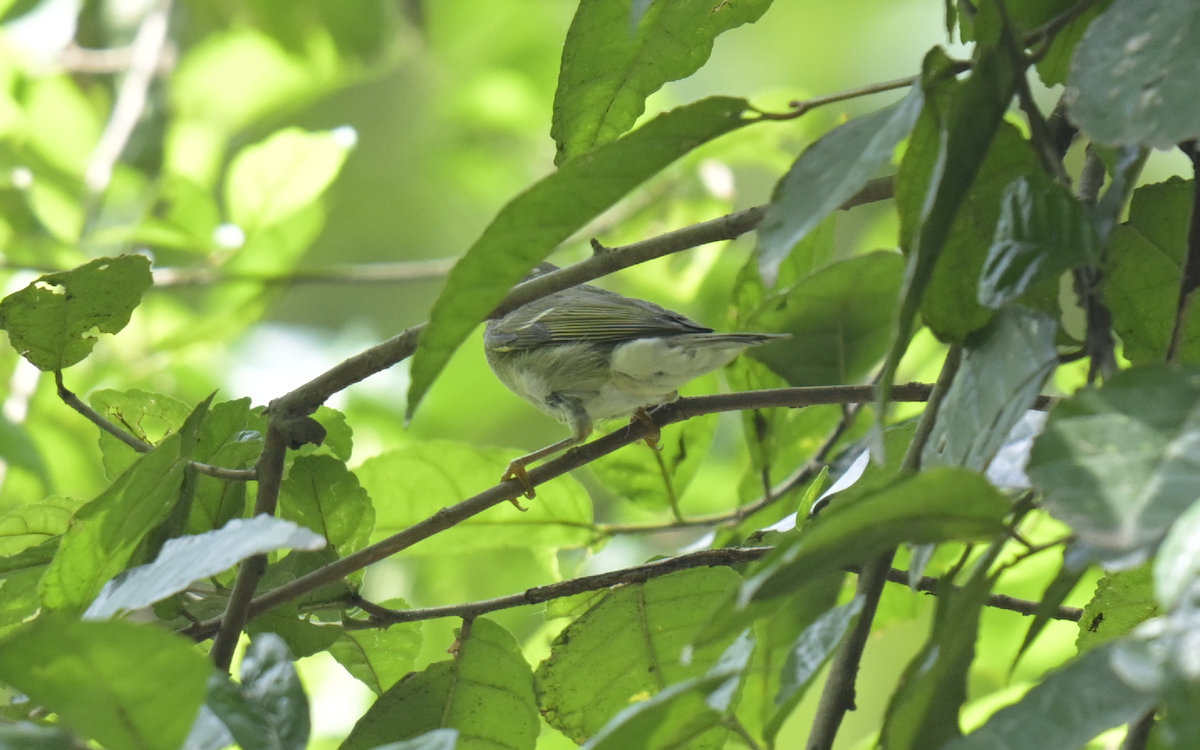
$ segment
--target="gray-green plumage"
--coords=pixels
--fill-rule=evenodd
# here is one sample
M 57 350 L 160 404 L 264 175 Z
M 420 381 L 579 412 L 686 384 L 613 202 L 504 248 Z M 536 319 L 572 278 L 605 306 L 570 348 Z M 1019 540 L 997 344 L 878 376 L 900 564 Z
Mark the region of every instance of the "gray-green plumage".
M 580 285 L 533 301 L 486 325 L 485 348 L 488 362 L 499 378 L 514 392 L 571 427 L 572 437 L 550 448 L 561 449 L 582 441 L 591 433 L 594 421 L 630 415 L 638 409 L 674 400 L 681 385 L 727 364 L 745 349 L 789 336 L 757 333 L 716 333 L 682 315 L 646 301 L 630 298 L 589 285 Z

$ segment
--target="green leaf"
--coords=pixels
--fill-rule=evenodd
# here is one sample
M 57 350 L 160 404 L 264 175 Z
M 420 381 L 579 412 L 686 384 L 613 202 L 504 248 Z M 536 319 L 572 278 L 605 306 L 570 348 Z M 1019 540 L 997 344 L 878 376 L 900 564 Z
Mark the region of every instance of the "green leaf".
M 1003 520 L 1010 510 L 1009 502 L 978 473 L 951 467 L 935 467 L 916 475 L 901 479 L 881 489 L 855 497 L 838 496 L 814 520 L 795 536 L 781 543 L 752 569 L 739 595 L 738 606 L 786 594 L 813 578 L 849 565 L 866 561 L 905 542 L 920 544 L 947 541 L 988 539 L 1003 531 Z
M 1160 149 L 1170 148 L 1180 141 L 1200 136 L 1200 100 L 1195 95 L 1195 82 L 1200 75 L 1200 7 L 1189 0 L 1117 0 L 1090 25 L 1076 51 L 1066 92 L 1072 118 L 1097 142 L 1108 144 L 1138 143 Z
M 1200 502 L 1194 502 L 1174 523 L 1157 553 L 1154 565 L 1154 577 L 1155 595 L 1159 603 L 1166 609 L 1173 609 L 1179 602 L 1184 593 L 1200 574 Z
M 1003 748 L 1021 748 L 1025 750 L 1059 750 L 1082 747 L 1086 742 L 1107 729 L 1135 721 L 1157 703 L 1157 695 L 1132 687 L 1113 667 L 1111 648 L 1097 648 L 1048 675 L 1019 701 L 998 711 L 979 730 L 943 745 L 943 750 L 999 750 Z
M 1054 407 L 1042 435 L 1034 442 L 1027 472 L 1034 484 L 1044 492 L 1044 505 L 1051 514 L 1070 525 L 1082 541 L 1102 551 L 1122 554 L 1145 549 L 1159 541 L 1173 523 L 1200 495 L 1200 463 L 1191 447 L 1200 439 L 1200 369 L 1155 365 L 1118 372 L 1099 389 L 1085 389 Z
M 208 683 L 207 705 L 226 726 L 242 750 L 304 750 L 307 746 L 310 729 L 310 719 L 308 701 L 286 645 L 277 635 L 267 633 L 253 637 L 242 661 L 240 686 L 223 675 L 215 673 Z
M 959 370 L 946 396 L 922 455 L 922 466 L 949 465 L 983 471 L 1003 445 L 1010 431 L 1034 403 L 1044 383 L 1059 365 L 1054 341 L 1058 323 L 1045 315 L 1018 307 L 1009 307 L 1000 311 L 986 329 L 970 339 Z
M 139 439 L 152 445 L 157 444 L 168 435 L 177 431 L 191 413 L 191 408 L 185 403 L 168 395 L 135 389 L 124 391 L 101 389 L 90 394 L 88 399 L 92 408 L 115 425 Z M 110 479 L 115 479 L 133 464 L 142 454 L 106 431 L 99 430 L 99 443 L 106 476 Z
M 316 532 L 327 540 L 340 558 L 367 546 L 374 523 L 375 513 L 369 496 L 343 462 L 329 456 L 305 456 L 296 458 L 280 490 L 280 517 L 291 520 Z
M 773 743 L 784 723 L 801 701 L 809 684 L 836 649 L 862 609 L 863 600 L 861 596 L 857 596 L 849 602 L 826 612 L 803 631 L 790 648 L 781 676 L 779 692 L 775 699 L 776 709 L 764 729 L 764 738 Z
M 186 589 L 192 582 L 220 573 L 248 557 L 287 548 L 314 550 L 325 546 L 326 540 L 319 535 L 288 521 L 261 514 L 251 519 L 234 519 L 221 529 L 198 535 L 180 537 L 167 541 L 153 562 L 124 572 L 108 583 L 83 617 L 90 620 L 108 619 L 119 612 L 140 609 Z
M 979 46 L 970 76 L 963 83 L 955 85 L 948 105 L 928 90 L 944 79 L 944 54 L 937 50 L 928 54 L 925 63 L 926 108 L 930 113 L 928 120 L 937 124 L 932 132 L 928 126 L 914 131 L 914 141 L 921 132 L 927 140 L 923 148 L 915 148 L 912 142 L 901 166 L 901 173 L 916 173 L 897 181 L 897 205 L 901 207 L 901 181 L 918 201 L 919 209 L 912 224 L 908 263 L 892 344 L 880 378 L 880 402 L 886 404 L 897 366 L 909 343 L 918 310 L 933 328 L 930 318 L 937 318 L 932 307 L 925 307 L 927 292 L 940 268 L 950 269 L 966 252 L 953 250 L 947 263 L 938 262 L 950 239 L 961 208 L 985 162 L 1016 87 L 1016 73 L 1008 53 L 992 46 Z M 946 317 L 953 330 L 962 331 L 964 321 L 968 322 L 967 332 L 985 323 L 987 319 L 975 321 L 958 306 Z M 969 276 L 969 298 L 973 304 L 977 272 Z M 947 297 L 941 293 L 931 296 L 929 306 Z
M 179 432 L 168 437 L 152 451 L 144 455 L 97 497 L 76 512 L 60 548 L 41 585 L 44 604 L 50 608 L 83 608 L 94 600 L 106 582 L 134 562 L 136 553 L 149 534 L 169 517 L 179 501 L 186 470 L 195 446 L 197 432 L 209 406 L 210 398 L 199 405 Z
M 630 29 L 630 0 L 583 0 L 579 5 L 563 46 L 561 70 L 555 98 L 551 135 L 557 144 L 556 165 L 615 139 L 629 130 L 644 111 L 646 98 L 667 82 L 687 77 L 703 66 L 711 53 L 715 37 L 728 30 L 758 20 L 771 4 L 771 0 L 741 0 L 714 5 L 710 0 L 685 0 L 651 3 Z
M 0 555 L 8 556 L 45 542 L 66 532 L 70 519 L 82 502 L 69 498 L 51 496 L 42 501 L 19 506 L 0 517 Z
M 1079 622 L 1076 643 L 1077 650 L 1081 653 L 1130 633 L 1139 625 L 1158 614 L 1159 609 L 1154 597 L 1154 586 L 1150 563 L 1135 568 L 1107 575 L 1100 580 L 1093 596 L 1085 608 Z
M 0 642 L 0 680 L 27 695 L 31 701 L 59 715 L 64 722 L 82 734 L 110 748 L 140 748 L 146 750 L 178 750 L 204 698 L 204 686 L 212 667 L 190 641 L 153 626 L 117 621 L 100 623 L 80 622 L 66 615 L 46 614 Z
M 1013 668 L 1036 639 L 1071 592 L 1079 582 L 1088 569 L 1082 566 L 1073 567 L 1068 561 L 1066 550 L 1064 550 L 1064 559 L 1054 579 L 1047 586 L 1043 594 L 1037 601 L 1033 614 L 1033 619 L 1013 663 Z
M 459 733 L 456 729 L 435 729 L 412 739 L 379 746 L 373 750 L 456 750 Z
M 377 694 L 382 694 L 412 670 L 422 645 L 423 636 L 420 622 L 393 624 L 384 629 L 346 630 L 329 649 L 330 654 L 353 676 L 365 684 Z M 387 600 L 379 604 L 392 609 L 407 609 L 407 604 L 402 600 Z
M 765 279 L 773 281 L 780 265 L 796 244 L 872 178 L 880 167 L 889 163 L 898 144 L 910 133 L 923 105 L 924 98 L 921 86 L 913 86 L 909 94 L 899 102 L 835 128 L 806 149 L 776 186 L 769 206 L 759 227 L 757 251 L 760 269 Z
M 215 404 L 205 419 L 193 459 L 225 468 L 240 469 L 249 467 L 261 453 L 266 422 L 261 414 L 250 410 L 250 398 L 244 398 Z M 246 501 L 247 482 L 221 479 L 206 475 L 199 475 L 197 481 L 191 516 L 188 527 L 189 533 L 201 533 L 222 527 L 231 519 L 241 517 L 247 512 Z
M 739 580 L 737 574 L 728 568 L 707 568 L 682 571 L 638 584 L 615 589 L 563 631 L 552 645 L 550 657 L 539 666 L 536 675 L 541 711 L 548 723 L 579 743 L 594 735 L 634 700 L 647 698 L 676 683 L 704 674 L 734 637 L 716 641 L 695 649 L 687 666 L 681 663 L 681 655 L 697 628 L 706 622 L 713 607 L 723 600 L 730 585 Z
M 11 345 L 42 371 L 59 371 L 79 362 L 88 356 L 97 340 L 94 330 L 116 334 L 127 325 L 143 294 L 152 284 L 149 259 L 140 255 L 125 255 L 115 258 L 99 258 L 73 270 L 44 275 L 27 287 L 4 298 L 0 305 L 0 327 L 8 332 Z
M 708 414 L 663 428 L 658 450 L 652 449 L 643 442 L 601 457 L 588 466 L 607 490 L 647 509 L 678 508 L 678 501 L 707 457 L 716 431 L 719 414 Z M 704 377 L 711 385 L 707 392 L 715 392 L 717 385 L 715 373 Z
M 1124 355 L 1136 365 L 1164 361 L 1174 326 L 1192 208 L 1193 182 L 1173 177 L 1166 182 L 1143 186 L 1134 191 L 1127 222 L 1118 226 L 1112 233 L 1104 273 L 1104 299 L 1113 316 L 1113 328 L 1122 337 Z M 1200 362 L 1200 308 L 1193 306 L 1186 317 L 1178 354 L 1178 362 Z
M 409 418 L 437 375 L 473 329 L 535 265 L 546 258 L 564 240 L 616 202 L 628 192 L 693 148 L 751 122 L 743 117 L 749 106 L 745 100 L 714 96 L 664 113 L 630 134 L 562 164 L 560 168 L 509 202 L 451 271 L 444 289 L 436 302 L 412 362 L 407 412 Z
M 892 331 L 895 305 L 903 279 L 904 261 L 898 253 L 880 251 L 852 258 L 833 264 L 811 274 L 784 293 L 769 295 L 758 310 L 744 323 L 748 330 L 762 330 L 792 333 L 793 338 L 784 345 L 757 347 L 748 352 L 749 356 L 766 364 L 793 386 L 845 384 L 858 382 L 876 365 L 886 352 Z
M 499 449 L 487 449 L 446 441 L 429 441 L 411 444 L 366 460 L 355 472 L 376 506 L 374 540 L 394 534 L 448 507 L 495 485 L 516 452 Z M 573 477 L 562 477 L 538 488 L 538 496 L 523 513 L 508 503 L 499 504 L 416 545 L 405 554 L 431 555 L 452 553 L 464 549 L 482 549 L 538 547 L 556 548 L 585 546 L 591 538 L 592 504 L 587 492 Z
M 922 650 L 909 662 L 891 699 L 880 735 L 881 745 L 892 750 L 917 750 L 941 746 L 961 734 L 957 724 L 959 713 L 967 698 L 968 678 L 974 658 L 981 614 L 995 581 L 988 571 L 1004 545 L 1004 538 L 993 542 L 987 553 L 975 562 L 975 568 L 968 583 L 956 591 L 946 578 L 939 587 L 937 608 L 932 633 Z
M 225 200 L 230 219 L 244 229 L 248 235 L 280 223 L 318 199 L 336 177 L 352 146 L 348 131 L 307 132 L 297 128 L 288 128 L 276 132 L 262 142 L 245 148 L 237 154 L 231 162 L 225 188 Z
M 0 458 L 11 467 L 24 469 L 35 476 L 41 483 L 44 490 L 48 492 L 52 491 L 53 483 L 45 460 L 24 425 L 12 421 L 6 416 L 0 413 Z
M 1044 85 L 1048 88 L 1066 83 L 1070 72 L 1071 62 L 1080 41 L 1093 21 L 1111 4 L 1111 0 L 1101 0 L 1087 9 L 1055 34 L 1049 47 L 1041 59 L 1037 61 L 1036 66 L 1039 77 Z
M 988 307 L 999 308 L 1014 300 L 1040 283 L 1055 280 L 1071 268 L 1096 261 L 1099 257 L 1099 238 L 1087 210 L 1070 192 L 1042 173 L 1033 173 L 1019 178 L 1006 187 L 1001 197 L 1001 212 L 979 282 L 978 302 Z
M 638 701 L 623 710 L 583 745 L 584 750 L 669 750 L 684 747 L 694 750 L 721 750 L 730 731 L 721 725 L 722 720 L 730 711 L 731 705 L 746 674 L 754 649 L 754 640 L 747 631 L 725 651 L 706 674 L 669 686 L 648 699 Z
M 457 750 L 484 750 L 501 747 L 517 750 L 533 750 L 540 729 L 531 671 L 512 635 L 491 620 L 479 618 L 472 621 L 469 634 L 464 633 L 459 639 L 455 658 L 432 664 L 423 671 L 397 683 L 380 697 L 359 721 L 339 750 L 368 750 L 384 743 L 414 738 L 437 728 L 456 729 L 459 734 Z

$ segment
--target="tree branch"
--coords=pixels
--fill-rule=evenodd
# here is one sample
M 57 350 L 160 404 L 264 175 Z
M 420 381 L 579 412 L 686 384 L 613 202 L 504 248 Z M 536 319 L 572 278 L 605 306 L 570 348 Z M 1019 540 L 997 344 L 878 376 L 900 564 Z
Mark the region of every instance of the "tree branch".
M 874 616 L 895 555 L 892 549 L 865 566 L 859 576 L 856 594 L 863 597 L 863 609 L 853 628 L 839 647 L 832 660 L 807 745 L 808 750 L 829 750 L 832 746 L 845 713 L 855 707 L 855 684 L 863 652 L 872 627 Z M 914 472 L 920 468 L 921 454 L 936 421 L 940 406 L 961 364 L 962 348 L 954 345 L 948 352 L 937 382 L 930 393 L 927 407 L 922 414 L 901 466 L 901 471 Z M 894 388 L 891 399 L 897 400 Z
M 497 318 L 527 303 L 553 293 L 656 258 L 719 241 L 732 240 L 756 228 L 765 213 L 766 206 L 758 206 L 618 248 L 608 248 L 579 263 L 519 284 L 488 317 Z M 422 323 L 406 330 L 388 340 L 346 360 L 291 392 L 271 402 L 269 414 L 309 414 L 331 396 L 349 386 L 398 363 L 412 354 L 426 324 Z M 844 210 L 868 203 L 888 199 L 893 193 L 894 178 L 886 177 L 870 181 L 859 193 L 839 207 Z
M 57 394 L 62 401 L 104 431 L 110 434 L 134 450 L 140 453 L 146 453 L 153 449 L 152 445 L 121 429 L 86 404 L 75 394 L 65 387 L 61 370 L 54 372 Z
M 443 508 L 431 516 L 396 534 L 329 564 L 254 599 L 248 610 L 248 621 L 270 609 L 290 601 L 386 558 L 459 523 L 495 505 L 522 497 L 527 488 L 516 479 L 505 481 L 457 504 Z M 660 428 L 701 414 L 771 406 L 799 407 L 829 403 L 862 403 L 874 400 L 873 386 L 830 386 L 756 391 L 681 399 L 650 411 L 651 421 Z M 594 441 L 577 447 L 528 471 L 530 483 L 535 487 L 585 465 L 624 446 L 644 439 L 651 434 L 651 427 L 644 421 L 632 420 L 628 425 Z M 930 385 L 916 383 L 897 386 L 895 401 L 925 401 L 930 391 Z M 260 476 L 259 499 L 270 487 L 282 467 L 261 458 L 256 468 Z M 182 631 L 192 637 L 207 638 L 220 626 L 222 618 L 215 618 Z M 277 447 L 269 427 L 265 456 Z M 269 474 L 264 470 L 269 464 L 272 468 Z
M 461 604 L 402 610 L 382 607 L 353 594 L 348 602 L 370 615 L 368 621 L 349 618 L 343 621 L 347 630 L 358 630 L 385 627 L 395 624 L 446 618 L 473 618 L 496 611 L 538 604 L 591 591 L 599 591 L 621 585 L 643 582 L 682 570 L 704 567 L 727 567 L 759 560 L 774 548 L 770 547 L 737 547 L 706 550 L 653 561 L 645 564 L 530 588 L 515 594 Z M 988 606 L 1029 616 L 1035 612 L 1039 603 L 1001 594 L 994 594 L 989 597 Z M 1082 608 L 1060 607 L 1051 615 L 1052 619 L 1076 622 L 1082 617 Z M 939 579 L 922 575 L 915 590 L 936 596 L 940 585 Z M 886 574 L 887 582 L 909 586 L 908 571 L 890 568 Z

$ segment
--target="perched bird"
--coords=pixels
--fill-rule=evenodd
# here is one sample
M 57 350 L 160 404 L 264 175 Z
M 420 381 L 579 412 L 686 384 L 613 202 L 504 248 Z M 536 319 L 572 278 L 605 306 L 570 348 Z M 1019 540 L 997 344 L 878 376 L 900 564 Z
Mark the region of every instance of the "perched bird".
M 644 408 L 675 400 L 681 385 L 727 364 L 747 348 L 790 337 L 786 334 L 742 333 L 716 333 L 680 314 L 643 300 L 630 298 L 590 285 L 578 285 L 531 302 L 486 325 L 484 340 L 487 359 L 495 374 L 510 390 L 570 427 L 571 436 L 511 462 L 501 481 L 516 477 L 525 487 L 527 497 L 535 497 L 525 467 L 534 461 L 584 442 L 591 433 L 596 421 L 632 415 L 653 425 Z M 530 277 L 556 270 L 551 264 L 542 264 Z

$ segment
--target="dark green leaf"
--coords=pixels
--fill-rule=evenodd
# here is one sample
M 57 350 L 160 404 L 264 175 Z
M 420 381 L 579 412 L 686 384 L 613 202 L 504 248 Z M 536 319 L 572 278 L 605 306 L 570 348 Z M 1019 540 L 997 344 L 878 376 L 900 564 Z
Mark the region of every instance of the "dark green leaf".
M 8 332 L 12 346 L 42 371 L 58 371 L 75 364 L 87 357 L 97 340 L 93 330 L 116 334 L 127 325 L 143 294 L 152 284 L 149 259 L 140 255 L 126 255 L 115 258 L 99 258 L 73 270 L 44 275 L 24 289 L 7 296 L 0 304 L 0 327 Z
M 1003 520 L 1010 510 L 1009 502 L 978 473 L 947 467 L 937 467 L 897 481 L 876 491 L 854 497 L 839 496 L 796 536 L 780 544 L 752 569 L 739 595 L 739 607 L 753 600 L 766 599 L 788 593 L 812 578 L 854 563 L 864 562 L 905 542 L 928 543 L 956 540 L 988 539 L 1003 531 Z
M 1121 336 L 1125 356 L 1136 365 L 1165 361 L 1175 319 L 1192 208 L 1193 182 L 1174 177 L 1165 182 L 1141 187 L 1134 191 L 1127 221 L 1112 232 L 1104 273 L 1104 300 L 1112 313 L 1114 330 Z M 1193 306 L 1185 321 L 1177 361 L 1200 362 L 1200 306 Z
M 1170 148 L 1180 141 L 1200 136 L 1200 98 L 1195 97 L 1195 82 L 1200 76 L 1200 6 L 1190 0 L 1117 0 L 1089 26 L 1076 51 L 1067 88 L 1072 118 L 1096 141 L 1107 144 L 1138 143 L 1160 149 Z
M 979 730 L 945 744 L 943 750 L 1004 750 L 1012 747 L 1027 750 L 1059 750 L 1082 747 L 1086 742 L 1107 729 L 1136 720 L 1156 703 L 1157 695 L 1132 687 L 1113 667 L 1111 649 L 1104 647 L 1093 650 L 1047 676 L 1018 702 L 997 712 Z
M 60 716 L 64 722 L 82 734 L 110 748 L 141 748 L 145 750 L 177 750 L 183 742 L 204 699 L 204 686 L 212 667 L 190 641 L 153 626 L 123 622 L 85 623 L 63 614 L 44 614 L 0 643 L 0 680 L 27 695 L 35 703 Z
M 584 750 L 668 750 L 684 747 L 694 750 L 719 750 L 725 746 L 728 729 L 720 725 L 722 718 L 729 713 L 754 651 L 754 640 L 747 631 L 725 651 L 707 673 L 669 686 L 647 699 L 638 701 L 623 710 L 583 745 Z
M 1001 212 L 979 282 L 978 301 L 985 306 L 998 308 L 1016 299 L 1039 283 L 1054 280 L 1073 267 L 1094 262 L 1099 259 L 1099 238 L 1087 210 L 1070 192 L 1041 172 L 1022 176 L 1008 185 L 1001 196 Z
M 773 743 L 784 722 L 791 714 L 804 696 L 808 685 L 841 642 L 846 633 L 857 618 L 863 603 L 862 597 L 857 596 L 848 603 L 828 611 L 811 624 L 792 645 L 782 671 L 779 692 L 775 699 L 776 709 L 763 731 L 764 738 Z
M 795 245 L 844 202 L 862 188 L 878 169 L 890 161 L 899 142 L 909 134 L 923 106 L 923 92 L 920 86 L 914 86 L 901 102 L 853 120 L 829 132 L 804 151 L 776 186 L 770 205 L 758 229 L 758 255 L 760 271 L 772 283 L 783 260 Z
M 277 635 L 267 633 L 254 636 L 242 662 L 240 684 L 234 683 L 223 675 L 216 675 L 209 681 L 207 705 L 222 721 L 243 750 L 305 750 L 311 729 L 308 701 L 286 645 Z
M 407 412 L 409 416 L 456 349 L 514 285 L 567 238 L 645 180 L 697 146 L 749 123 L 744 117 L 749 105 L 742 99 L 713 97 L 664 113 L 632 133 L 567 162 L 506 205 L 450 273 L 445 288 L 435 304 L 412 363 Z
M 533 750 L 540 729 L 531 671 L 512 635 L 491 620 L 481 618 L 473 620 L 469 635 L 459 639 L 455 658 L 432 664 L 423 671 L 399 682 L 382 695 L 356 724 L 339 750 L 368 750 L 384 743 L 411 739 L 438 728 L 456 729 L 459 733 L 458 750 L 482 750 L 486 748 L 504 747 L 513 750 Z
M 920 164 L 909 167 L 919 175 L 906 179 L 920 206 L 915 222 L 904 285 L 891 347 L 880 380 L 881 403 L 886 404 L 897 366 L 909 342 L 919 310 L 929 322 L 932 310 L 924 307 L 927 291 L 939 268 L 949 269 L 965 252 L 953 252 L 948 263 L 938 263 L 952 233 L 959 211 L 984 163 L 1015 89 L 1017 73 L 1007 52 L 988 46 L 980 46 L 969 78 L 954 88 L 944 118 L 939 112 L 946 104 L 927 90 L 925 103 L 937 127 L 923 131 L 933 141 L 924 148 L 909 151 L 903 160 L 911 164 L 909 154 Z M 925 87 L 938 85 L 944 75 L 937 57 L 940 51 L 926 57 Z M 961 331 L 963 321 L 972 321 L 960 307 L 953 310 L 954 328 Z M 976 274 L 969 275 L 970 299 L 974 299 Z M 981 326 L 985 319 L 973 324 L 967 331 Z M 901 194 L 898 177 L 897 191 L 898 205 Z M 930 301 L 930 305 L 944 296 L 940 294 Z M 928 173 L 927 180 L 920 177 L 920 173 Z
M 168 437 L 152 451 L 142 456 L 107 489 L 76 512 L 60 548 L 40 586 L 44 602 L 48 608 L 84 608 L 93 601 L 107 581 L 133 563 L 135 555 L 147 536 L 170 516 L 180 499 L 185 473 L 195 447 L 197 434 L 212 397 L 199 405 L 179 431 Z
M 412 739 L 378 746 L 373 750 L 456 750 L 459 734 L 456 729 L 435 729 Z
M 949 465 L 983 471 L 1002 446 L 1012 428 L 1035 402 L 1042 385 L 1058 365 L 1055 338 L 1058 322 L 1046 316 L 1020 307 L 1010 307 L 1000 311 L 986 329 L 970 340 L 958 372 L 938 414 L 938 418 L 922 453 L 922 466 Z
M 611 591 L 603 600 L 565 629 L 553 643 L 550 657 L 537 669 L 537 684 L 542 714 L 550 724 L 579 743 L 592 736 L 635 699 L 659 693 L 668 686 L 703 674 L 733 637 L 696 648 L 688 665 L 681 664 L 681 653 L 738 576 L 729 568 L 708 568 L 683 571 Z
M 745 322 L 747 329 L 792 333 L 793 340 L 750 350 L 748 355 L 766 364 L 793 386 L 845 384 L 857 382 L 875 366 L 886 352 L 892 331 L 895 305 L 903 279 L 904 263 L 902 255 L 881 251 L 848 259 L 816 271 L 782 294 L 768 296 L 758 311 Z
M 1053 515 L 1069 524 L 1083 542 L 1110 553 L 1130 553 L 1156 545 L 1171 525 L 1200 495 L 1200 460 L 1193 447 L 1200 438 L 1200 369 L 1147 365 L 1115 374 L 1099 390 L 1085 389 L 1054 407 L 1043 433 L 1034 443 L 1027 471 L 1034 484 L 1045 493 L 1044 505 Z
M 922 650 L 910 661 L 889 704 L 880 737 L 881 745 L 892 750 L 916 750 L 943 746 L 947 741 L 959 736 L 958 715 L 967 698 L 968 678 L 974 657 L 980 617 L 995 581 L 988 571 L 1002 549 L 1005 539 L 1001 538 L 993 542 L 987 553 L 977 560 L 970 580 L 960 589 L 954 590 L 949 580 L 944 579 L 939 587 L 937 609 L 932 633 Z
M 709 57 L 715 37 L 728 30 L 757 20 L 771 4 L 771 0 L 750 0 L 714 4 L 708 0 L 681 0 L 649 3 L 630 29 L 631 9 L 629 0 L 583 0 L 579 5 L 564 43 L 558 87 L 555 97 L 551 134 L 557 145 L 556 165 L 624 135 L 644 111 L 645 99 L 667 82 L 687 77 L 700 68 Z
M 1038 74 L 1043 84 L 1048 88 L 1066 83 L 1070 72 L 1071 62 L 1080 41 L 1090 25 L 1108 6 L 1112 0 L 1102 0 L 1093 5 L 1059 31 L 1054 37 L 1047 51 L 1036 65 Z
M 107 584 L 83 616 L 87 619 L 104 620 L 119 612 L 140 609 L 186 589 L 192 582 L 220 573 L 248 557 L 287 548 L 313 550 L 325 547 L 326 539 L 291 522 L 264 515 L 249 519 L 234 519 L 221 529 L 198 535 L 180 537 L 167 541 L 154 562 L 125 571 Z

